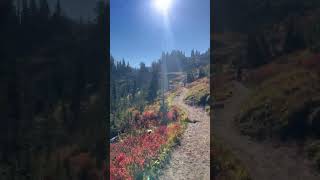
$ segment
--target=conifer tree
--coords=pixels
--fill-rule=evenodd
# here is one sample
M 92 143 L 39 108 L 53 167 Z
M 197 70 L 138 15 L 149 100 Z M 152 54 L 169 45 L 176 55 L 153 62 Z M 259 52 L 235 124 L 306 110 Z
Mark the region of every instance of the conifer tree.
M 198 77 L 200 78 L 205 77 L 206 74 L 205 73 L 203 69 L 204 68 L 200 68 L 199 70 L 199 74 Z
M 289 53 L 295 50 L 300 49 L 305 47 L 305 43 L 303 38 L 301 34 L 298 32 L 297 31 L 294 23 L 292 19 L 289 23 L 288 28 L 288 30 L 284 47 L 284 51 L 288 53 Z
M 38 17 L 38 8 L 36 3 L 35 0 L 30 0 L 29 2 L 30 14 L 31 17 L 33 22 L 35 19 L 34 18 Z
M 29 9 L 27 0 L 22 0 L 22 9 L 21 18 L 22 24 L 27 25 L 29 24 L 30 18 L 30 11 Z
M 191 58 L 194 58 L 195 54 L 193 49 L 192 48 L 191 54 Z
M 148 91 L 148 96 L 147 98 L 149 99 L 146 99 L 150 102 L 154 101 L 154 99 L 155 99 L 157 95 L 158 85 L 158 78 L 159 80 L 157 69 L 156 71 L 156 67 L 151 68 L 153 69 L 152 72 L 152 77 L 150 83 L 150 85 Z
M 61 7 L 60 0 L 57 0 L 56 7 L 55 8 L 54 15 L 57 19 L 58 18 L 62 16 L 62 12 Z
M 50 13 L 49 5 L 48 4 L 47 0 L 41 0 L 40 3 L 39 14 L 41 18 L 45 21 L 48 21 Z

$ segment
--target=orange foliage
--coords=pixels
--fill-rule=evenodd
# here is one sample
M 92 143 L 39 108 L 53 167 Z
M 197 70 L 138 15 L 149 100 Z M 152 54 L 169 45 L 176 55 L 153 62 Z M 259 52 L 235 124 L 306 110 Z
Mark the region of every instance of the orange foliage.
M 176 107 L 173 107 L 167 114 L 167 116 L 168 120 L 175 121 L 178 119 L 178 111 Z
M 155 118 L 157 118 L 157 116 L 154 111 L 147 111 L 143 113 L 143 118 L 147 120 L 157 119 Z

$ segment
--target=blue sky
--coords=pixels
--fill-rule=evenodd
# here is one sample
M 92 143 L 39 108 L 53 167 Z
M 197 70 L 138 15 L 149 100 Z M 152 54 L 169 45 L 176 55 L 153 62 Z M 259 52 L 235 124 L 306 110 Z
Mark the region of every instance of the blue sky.
M 165 16 L 156 9 L 153 5 L 155 0 L 110 0 L 110 25 L 111 53 L 116 60 L 124 59 L 137 68 L 140 62 L 144 62 L 149 65 L 160 57 L 163 51 L 170 51 L 174 49 L 184 51 L 188 57 L 190 55 L 192 48 L 201 52 L 206 51 L 210 46 L 210 0 L 172 0 L 172 5 L 168 12 L 167 21 L 164 20 Z

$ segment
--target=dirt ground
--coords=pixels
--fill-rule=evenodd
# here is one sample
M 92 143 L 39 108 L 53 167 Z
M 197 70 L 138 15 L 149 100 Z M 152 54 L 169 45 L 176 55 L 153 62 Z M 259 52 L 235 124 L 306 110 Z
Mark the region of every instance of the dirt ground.
M 187 89 L 183 88 L 182 93 L 174 99 L 174 104 L 185 109 L 188 114 L 188 118 L 192 121 L 199 121 L 195 123 L 189 123 L 187 128 L 183 135 L 181 141 L 181 145 L 176 147 L 173 151 L 171 157 L 170 162 L 158 179 L 169 180 L 205 180 L 210 179 L 210 119 L 208 114 L 206 114 L 204 110 L 200 108 L 197 108 L 186 105 L 183 101 L 187 91 Z

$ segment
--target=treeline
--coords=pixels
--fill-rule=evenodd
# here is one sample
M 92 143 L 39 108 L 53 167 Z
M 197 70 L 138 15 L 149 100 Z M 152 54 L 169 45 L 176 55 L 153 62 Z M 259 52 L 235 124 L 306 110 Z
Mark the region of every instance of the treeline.
M 89 22 L 84 22 L 72 20 L 63 13 L 63 9 L 58 0 L 55 8 L 50 9 L 46 0 L 24 0 L 20 1 L 4 0 L 0 2 L 0 77 L 1 81 L 0 88 L 0 121 L 1 125 L 0 138 L 0 179 L 14 180 L 19 179 L 100 179 L 103 175 L 102 169 L 106 155 L 105 141 L 106 131 L 106 119 L 107 77 L 107 28 L 108 20 L 106 11 L 108 4 L 101 1 L 97 3 L 95 19 Z
M 243 57 L 238 58 L 238 64 L 241 66 L 251 67 L 252 68 L 268 63 L 277 57 L 300 50 L 307 49 L 318 52 L 320 49 L 319 39 L 320 35 L 319 23 L 320 25 L 320 1 L 314 0 L 244 0 L 246 1 L 228 0 L 223 1 L 215 1 L 214 22 L 214 30 L 219 33 L 226 32 L 238 32 L 247 36 L 246 45 L 244 50 Z
M 169 72 L 176 72 L 183 71 L 185 72 L 193 70 L 193 69 L 208 65 L 210 62 L 210 50 L 209 48 L 206 52 L 202 53 L 196 50 L 191 50 L 191 54 L 188 58 L 183 51 L 176 50 L 171 51 L 173 52 L 167 53 L 162 53 L 161 57 L 160 58 L 160 63 L 165 63 L 166 65 L 166 71 Z
M 280 23 L 276 23 L 270 24 L 264 27 L 248 33 L 247 46 L 247 64 L 252 67 L 256 67 L 270 62 L 274 59 L 280 56 L 298 51 L 307 49 L 314 53 L 320 52 L 320 42 L 319 44 L 320 36 L 320 4 L 318 10 L 309 12 L 310 13 L 306 15 L 296 16 L 290 15 L 284 20 Z
M 319 7 L 320 3 L 318 0 L 246 0 L 242 1 L 232 0 L 216 0 L 213 5 L 214 9 L 213 13 L 214 31 L 219 32 L 234 31 L 247 32 L 267 24 L 280 23 L 290 15 L 299 16 L 306 14 L 309 11 L 315 10 Z
M 58 43 L 59 37 L 61 41 L 62 39 L 67 40 L 65 35 L 67 35 L 73 25 L 73 22 L 65 16 L 63 15 L 59 0 L 53 10 L 50 9 L 47 0 L 41 0 L 38 2 L 34 0 L 22 0 L 12 1 L 7 0 L 2 3 L 2 7 L 5 12 L 3 22 L 5 25 L 1 32 L 1 36 L 4 41 L 2 44 L 5 47 L 1 47 L 2 51 L 12 56 L 13 54 L 16 56 L 26 56 L 31 53 L 36 49 L 42 46 L 46 46 L 50 43 Z M 20 43 L 13 43 L 18 41 Z
M 144 63 L 140 63 L 140 67 L 136 68 L 131 67 L 125 60 L 117 61 L 111 55 L 110 69 L 111 67 L 111 84 L 110 88 L 111 112 L 110 118 L 111 132 L 111 137 L 115 136 L 130 129 L 128 121 L 132 115 L 131 111 L 134 109 L 143 112 L 146 105 L 154 102 L 161 94 L 161 90 L 163 87 L 166 91 L 169 87 L 168 76 L 166 73 L 175 72 L 182 72 L 187 73 L 187 82 L 191 82 L 197 78 L 209 75 L 209 65 L 210 61 L 209 50 L 202 54 L 198 51 L 192 50 L 190 57 L 186 57 L 182 51 L 174 50 L 172 52 L 162 53 L 161 57 L 156 61 L 152 63 L 150 67 L 147 67 Z M 164 73 L 167 78 L 162 78 Z
M 134 68 L 124 61 L 126 60 L 117 61 L 111 56 L 110 68 L 111 68 L 110 72 L 111 77 L 110 78 L 110 102 L 111 106 L 110 111 L 110 124 L 111 130 L 110 135 L 112 137 L 129 129 L 127 121 L 130 117 L 130 112 L 129 108 L 134 108 L 142 112 L 147 104 L 153 102 L 157 96 L 160 86 L 160 67 L 159 63 L 153 63 L 151 67 L 146 67 L 145 63 L 140 63 L 140 68 Z

